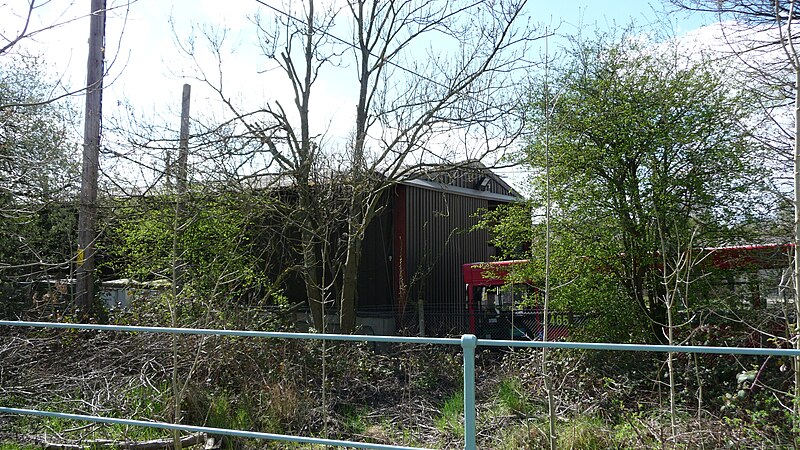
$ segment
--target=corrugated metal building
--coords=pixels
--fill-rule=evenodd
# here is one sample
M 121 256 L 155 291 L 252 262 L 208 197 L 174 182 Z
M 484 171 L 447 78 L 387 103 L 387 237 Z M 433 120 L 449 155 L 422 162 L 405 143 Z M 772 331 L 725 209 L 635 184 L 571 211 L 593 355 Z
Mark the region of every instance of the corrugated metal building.
M 486 230 L 471 231 L 478 220 L 476 214 L 482 209 L 488 209 L 518 200 L 519 196 L 509 185 L 485 167 L 474 166 L 443 171 L 397 185 L 387 201 L 387 208 L 373 221 L 366 233 L 359 277 L 358 321 L 369 331 L 379 334 L 404 333 L 438 335 L 466 332 L 467 324 L 465 293 L 461 273 L 462 263 L 491 260 L 495 253 Z

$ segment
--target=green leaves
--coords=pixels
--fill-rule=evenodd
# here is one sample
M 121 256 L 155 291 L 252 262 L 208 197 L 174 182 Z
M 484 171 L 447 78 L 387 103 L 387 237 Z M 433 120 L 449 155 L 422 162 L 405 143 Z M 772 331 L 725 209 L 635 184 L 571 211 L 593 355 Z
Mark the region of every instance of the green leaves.
M 186 273 L 185 278 L 197 296 L 209 299 L 216 297 L 225 300 L 240 299 L 247 290 L 257 289 L 267 282 L 257 250 L 252 247 L 249 230 L 252 217 L 248 215 L 248 204 L 226 196 L 198 199 L 185 207 L 186 214 L 180 224 L 176 221 L 174 204 L 169 195 L 145 200 L 132 200 L 116 211 L 116 218 L 112 224 L 105 240 L 108 260 L 118 274 L 140 280 L 171 279 L 173 265 L 178 264 Z
M 640 313 L 659 323 L 663 312 L 659 251 L 679 249 L 692 239 L 696 246 L 731 244 L 766 194 L 761 188 L 766 171 L 760 163 L 760 147 L 746 127 L 752 108 L 750 100 L 727 84 L 725 74 L 711 63 L 683 58 L 663 43 L 651 43 L 638 36 L 623 36 L 618 40 L 577 41 L 553 73 L 541 75 L 532 87 L 527 112 L 531 127 L 530 142 L 520 157 L 532 168 L 530 205 L 496 210 L 481 223 L 493 229 L 497 245 L 510 257 L 531 258 L 534 277 L 544 277 L 544 225 L 531 226 L 528 211 L 544 211 L 548 192 L 552 200 L 551 281 L 553 299 L 574 308 L 592 310 L 622 318 L 620 325 L 634 323 Z M 530 241 L 530 251 L 522 256 L 517 250 Z
M 42 62 L 31 57 L 12 62 L 10 66 L 0 66 L 0 193 L 9 195 L 13 206 L 19 209 L 20 205 L 41 204 L 53 199 L 64 199 L 67 194 L 75 194 L 79 175 L 77 156 L 79 147 L 76 134 L 70 131 L 75 112 L 66 101 L 48 102 L 53 90 L 40 68 Z M 0 205 L 4 211 L 10 206 Z
M 45 63 L 33 58 L 13 58 L 0 67 L 0 237 L 0 282 L 65 277 L 69 274 L 69 262 L 75 251 L 73 243 L 76 236 L 76 196 L 79 179 L 77 138 L 71 130 L 74 111 L 69 103 L 48 101 L 55 89 L 41 70 Z

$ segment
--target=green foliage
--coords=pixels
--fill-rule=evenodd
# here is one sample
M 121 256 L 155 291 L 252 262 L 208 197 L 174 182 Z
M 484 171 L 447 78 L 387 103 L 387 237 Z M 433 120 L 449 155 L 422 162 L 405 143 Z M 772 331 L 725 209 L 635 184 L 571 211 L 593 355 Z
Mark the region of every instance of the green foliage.
M 570 311 L 584 315 L 585 319 L 581 326 L 570 331 L 577 339 L 595 341 L 621 341 L 639 338 L 640 334 L 630 335 L 642 321 L 641 313 L 626 299 L 618 281 L 608 267 L 606 262 L 609 257 L 600 242 L 586 242 L 581 235 L 559 227 L 555 222 L 550 248 L 551 267 L 550 278 L 551 289 L 550 306 L 552 310 Z M 516 280 L 525 280 L 544 290 L 545 270 L 545 246 L 543 240 L 544 232 L 541 225 L 532 226 L 530 219 L 530 204 L 518 203 L 499 207 L 495 211 L 485 212 L 480 219 L 478 226 L 492 230 L 494 243 L 501 249 L 505 258 L 530 260 L 528 264 L 514 267 L 509 276 Z M 530 248 L 524 248 L 530 242 Z
M 530 203 L 512 203 L 500 205 L 495 209 L 487 211 L 483 211 L 478 220 L 476 228 L 490 230 L 490 236 L 493 244 L 500 249 L 504 259 L 523 259 L 530 256 L 523 246 L 531 240 L 531 214 Z
M 750 131 L 742 125 L 753 111 L 751 100 L 726 84 L 726 75 L 706 61 L 695 62 L 677 55 L 668 47 L 623 35 L 618 41 L 604 36 L 594 41 L 576 41 L 558 67 L 532 87 L 527 113 L 531 124 L 531 138 L 520 158 L 532 168 L 530 204 L 501 208 L 484 216 L 480 226 L 492 228 L 496 244 L 504 250 L 505 256 L 531 259 L 528 275 L 538 282 L 544 279 L 545 229 L 542 214 L 551 198 L 551 279 L 553 307 L 597 312 L 596 317 L 611 315 L 619 325 L 596 323 L 606 336 L 641 338 L 642 324 L 665 321 L 659 251 L 673 255 L 685 249 L 692 235 L 696 246 L 714 246 L 737 239 L 766 199 L 758 143 L 750 138 Z M 529 211 L 534 211 L 537 224 L 531 228 Z M 529 241 L 530 251 L 518 251 Z
M 463 438 L 463 422 L 464 404 L 463 391 L 459 391 L 445 400 L 440 410 L 439 415 L 435 420 L 436 427 L 443 432 L 451 433 Z
M 735 382 L 723 384 L 729 389 L 719 398 L 719 410 L 722 415 L 722 420 L 731 427 L 741 430 L 744 435 L 756 441 L 763 440 L 771 440 L 775 442 L 784 442 L 791 438 L 787 425 L 793 424 L 793 412 L 789 406 L 793 400 L 768 388 L 764 390 L 764 386 L 790 386 L 790 376 L 779 371 L 780 364 L 770 365 L 767 360 L 763 366 L 752 365 L 750 370 L 742 370 L 734 376 Z
M 224 392 L 219 392 L 210 395 L 210 401 L 207 414 L 206 426 L 220 428 L 247 430 L 251 429 L 253 425 L 248 408 L 243 405 L 235 405 L 228 394 Z
M 559 447 L 563 448 L 593 450 L 597 450 L 611 448 L 615 447 L 609 428 L 600 418 L 585 416 L 580 416 L 566 424 L 564 424 L 559 431 Z
M 351 405 L 346 405 L 342 411 L 344 426 L 347 432 L 352 434 L 359 435 L 363 434 L 367 430 L 368 424 L 366 417 L 369 411 L 367 408 L 361 407 L 355 407 Z
M 77 192 L 79 169 L 77 158 L 79 147 L 71 126 L 75 111 L 67 101 L 48 101 L 54 89 L 43 70 L 44 63 L 36 58 L 18 58 L 6 61 L 0 67 L 0 218 L 0 261 L 4 262 L 0 275 L 0 283 L 63 277 L 69 272 L 69 261 L 74 252 L 74 241 L 76 236 Z M 22 291 L 18 285 L 9 292 L 17 295 Z
M 49 101 L 54 88 L 43 71 L 44 63 L 36 58 L 19 58 L 5 66 L 0 66 L 0 197 L 4 210 L 10 206 L 25 209 L 32 204 L 42 204 L 49 200 L 66 198 L 76 192 L 78 177 L 78 163 L 76 158 L 78 147 L 76 136 L 71 130 L 71 121 L 76 113 L 69 104 L 63 101 Z
M 170 397 L 172 393 L 170 384 L 166 381 L 162 381 L 156 385 L 149 386 L 141 385 L 136 385 L 127 390 L 121 395 L 121 399 L 114 409 L 113 415 L 123 417 L 131 414 L 130 411 L 136 411 L 137 417 L 149 420 L 168 421 L 171 419 L 170 402 Z M 163 432 L 156 429 L 151 429 L 151 434 L 156 435 Z
M 520 414 L 525 414 L 531 411 L 532 407 L 530 400 L 526 394 L 521 383 L 518 378 L 510 377 L 500 381 L 498 388 L 497 396 L 501 405 L 511 413 Z
M 597 450 L 613 448 L 624 448 L 615 437 L 612 430 L 598 418 L 586 416 L 579 416 L 571 420 L 560 422 L 557 429 L 558 437 L 558 448 L 581 450 Z M 547 448 L 549 444 L 546 438 L 546 423 L 535 423 L 512 427 L 502 430 L 499 444 L 494 448 L 511 450 L 522 449 L 530 449 Z
M 248 202 L 236 199 L 230 194 L 194 199 L 184 207 L 185 212 L 178 224 L 172 196 L 162 196 L 144 200 L 132 200 L 117 209 L 103 245 L 109 267 L 118 274 L 141 281 L 158 280 L 172 280 L 173 266 L 183 268 L 185 283 L 182 298 L 216 299 L 224 301 L 250 299 L 257 300 L 272 290 L 265 273 L 264 262 L 259 258 L 260 250 L 253 245 L 249 228 L 253 219 Z

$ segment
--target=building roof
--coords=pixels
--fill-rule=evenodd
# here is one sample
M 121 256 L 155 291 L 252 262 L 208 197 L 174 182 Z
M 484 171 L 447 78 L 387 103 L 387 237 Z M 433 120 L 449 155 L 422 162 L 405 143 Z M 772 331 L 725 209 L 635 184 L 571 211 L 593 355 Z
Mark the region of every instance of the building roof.
M 432 166 L 430 171 L 416 178 L 402 181 L 401 184 L 432 190 L 477 198 L 483 198 L 491 201 L 508 202 L 518 201 L 523 197 L 506 182 L 483 164 L 477 161 L 468 162 L 446 165 Z
M 401 184 L 416 187 L 472 197 L 478 198 L 482 198 L 493 201 L 506 202 L 512 202 L 519 201 L 522 197 L 501 194 L 456 186 L 423 179 L 414 179 L 401 182 Z

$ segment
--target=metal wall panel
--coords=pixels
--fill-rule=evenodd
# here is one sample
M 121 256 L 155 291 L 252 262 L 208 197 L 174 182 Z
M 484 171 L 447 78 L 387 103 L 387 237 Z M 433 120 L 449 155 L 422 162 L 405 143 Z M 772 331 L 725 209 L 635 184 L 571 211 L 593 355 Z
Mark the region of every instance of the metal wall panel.
M 466 307 L 464 286 L 461 277 L 461 264 L 488 260 L 488 232 L 470 230 L 478 222 L 475 216 L 479 209 L 488 207 L 487 200 L 444 192 L 413 187 L 407 187 L 407 232 L 408 276 L 410 288 L 410 301 L 414 303 L 423 302 L 425 334 L 434 335 L 463 332 L 466 328 Z
M 362 247 L 362 252 L 358 275 L 358 304 L 357 309 L 359 317 L 393 317 L 394 313 L 392 282 L 393 269 L 391 260 L 392 250 L 392 236 L 393 230 L 392 217 L 388 208 L 374 218 L 366 230 Z

